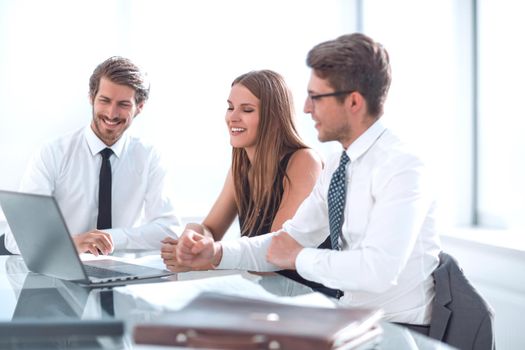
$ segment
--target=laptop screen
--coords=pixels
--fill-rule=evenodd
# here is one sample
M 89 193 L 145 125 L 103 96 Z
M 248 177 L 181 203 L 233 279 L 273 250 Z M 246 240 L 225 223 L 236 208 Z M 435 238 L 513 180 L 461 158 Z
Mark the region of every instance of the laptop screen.
M 32 271 L 67 280 L 87 281 L 84 270 L 58 205 L 52 196 L 4 191 L 0 191 L 0 203 L 20 251 L 28 268 Z

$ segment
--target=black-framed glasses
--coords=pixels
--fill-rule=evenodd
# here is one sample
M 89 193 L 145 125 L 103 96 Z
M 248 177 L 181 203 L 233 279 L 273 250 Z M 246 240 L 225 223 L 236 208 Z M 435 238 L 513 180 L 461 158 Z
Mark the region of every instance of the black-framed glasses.
M 337 91 L 329 93 L 313 95 L 308 94 L 308 98 L 312 100 L 313 101 L 318 100 L 325 97 L 340 96 L 350 94 L 356 91 L 354 90 L 346 90 L 344 91 Z

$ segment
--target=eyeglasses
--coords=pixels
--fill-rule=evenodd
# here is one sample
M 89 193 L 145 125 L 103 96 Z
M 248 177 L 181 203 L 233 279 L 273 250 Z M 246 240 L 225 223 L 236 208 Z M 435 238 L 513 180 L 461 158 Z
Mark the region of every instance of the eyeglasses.
M 323 98 L 326 97 L 338 96 L 350 94 L 356 91 L 354 90 L 348 90 L 344 91 L 337 91 L 329 93 L 313 95 L 310 95 L 309 93 L 308 97 L 310 100 L 315 101 Z

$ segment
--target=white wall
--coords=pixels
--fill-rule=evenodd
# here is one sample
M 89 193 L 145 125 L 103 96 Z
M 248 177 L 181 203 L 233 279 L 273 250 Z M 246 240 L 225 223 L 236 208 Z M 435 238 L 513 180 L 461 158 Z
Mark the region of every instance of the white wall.
M 365 33 L 382 42 L 389 52 L 392 66 L 392 84 L 386 104 L 384 120 L 408 142 L 414 143 L 435 175 L 436 196 L 440 204 L 441 220 L 448 226 L 472 224 L 472 179 L 473 173 L 472 146 L 473 128 L 471 83 L 472 79 L 471 59 L 470 2 L 450 0 L 399 0 L 395 1 L 381 0 L 363 0 L 364 8 L 363 25 Z M 392 13 L 400 14 L 392 17 Z

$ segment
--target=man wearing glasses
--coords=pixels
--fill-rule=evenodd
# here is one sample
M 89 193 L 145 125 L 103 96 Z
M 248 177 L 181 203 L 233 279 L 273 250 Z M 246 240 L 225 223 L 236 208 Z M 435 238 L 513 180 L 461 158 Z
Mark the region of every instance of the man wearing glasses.
M 391 73 L 388 54 L 382 46 L 363 34 L 351 34 L 317 45 L 308 53 L 307 64 L 312 69 L 304 111 L 312 115 L 320 142 L 338 141 L 344 149 L 329 159 L 313 191 L 301 205 L 293 218 L 285 223 L 282 230 L 271 234 L 225 242 L 214 242 L 196 234 L 185 237 L 179 247 L 178 256 L 182 264 L 195 267 L 209 261 L 219 268 L 265 271 L 294 268 L 302 277 L 344 291 L 339 304 L 354 307 L 381 307 L 385 312 L 385 320 L 407 324 L 424 333 L 428 332 L 431 313 L 431 304 L 435 294 L 432 273 L 438 264 L 440 245 L 435 223 L 434 201 L 425 165 L 380 121 L 391 80 Z M 329 236 L 332 250 L 315 248 Z

